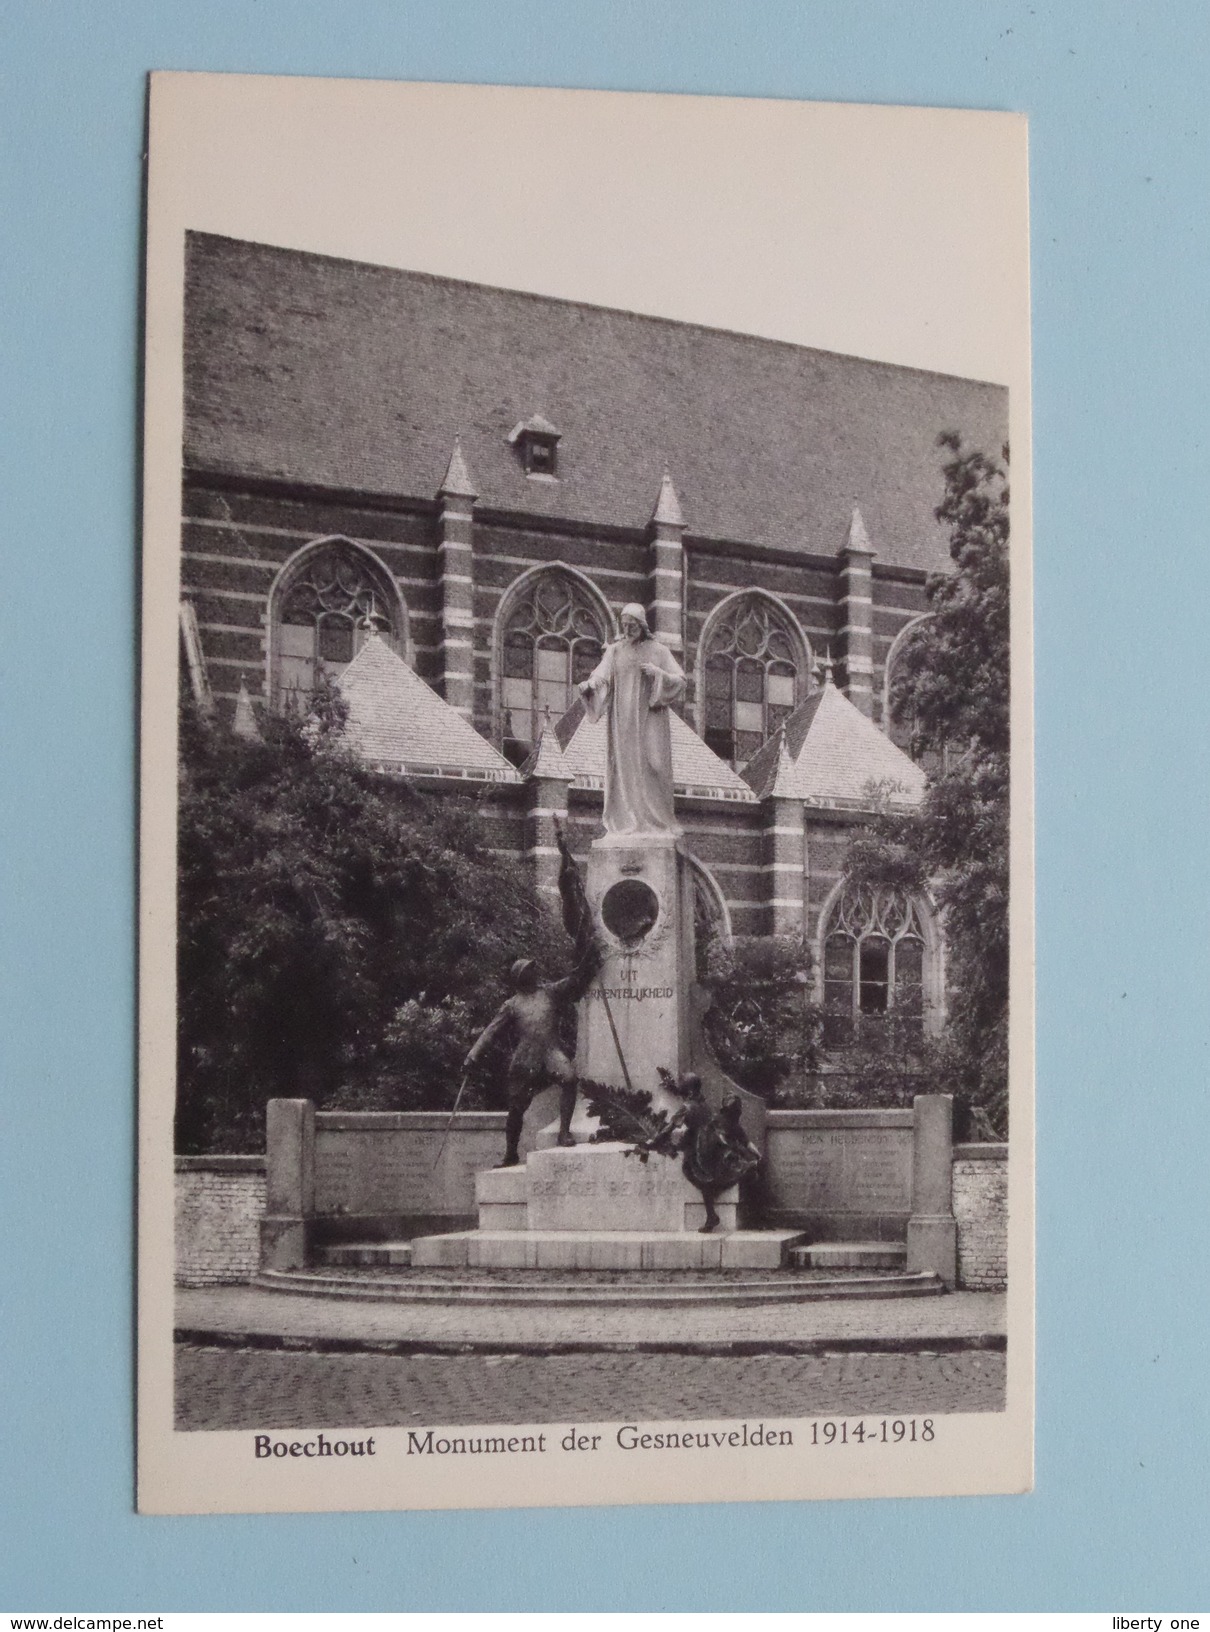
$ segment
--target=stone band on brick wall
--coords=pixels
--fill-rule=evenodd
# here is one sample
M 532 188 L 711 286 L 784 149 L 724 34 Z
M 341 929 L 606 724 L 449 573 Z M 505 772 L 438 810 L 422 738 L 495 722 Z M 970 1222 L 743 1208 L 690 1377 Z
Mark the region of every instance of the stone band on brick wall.
M 1001 1290 L 1007 1285 L 1007 1148 L 1005 1144 L 955 1145 L 953 1168 L 953 1211 L 958 1223 L 958 1285 L 970 1290 Z
M 175 1242 L 177 1283 L 186 1287 L 251 1282 L 259 1264 L 259 1224 L 265 1208 L 265 1157 L 255 1155 L 177 1157 L 175 1163 Z

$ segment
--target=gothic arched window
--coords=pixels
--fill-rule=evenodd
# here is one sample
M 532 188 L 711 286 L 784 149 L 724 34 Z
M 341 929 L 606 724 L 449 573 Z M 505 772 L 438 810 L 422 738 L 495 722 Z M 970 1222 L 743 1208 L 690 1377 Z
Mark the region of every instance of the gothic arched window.
M 277 595 L 274 619 L 274 694 L 279 710 L 303 712 L 321 677 L 336 680 L 361 647 L 372 627 L 398 647 L 404 637 L 396 594 L 362 552 L 339 540 L 309 553 Z
M 695 857 L 687 854 L 693 894 L 695 966 L 696 979 L 706 981 L 712 972 L 715 955 L 732 942 L 731 925 L 725 899 L 716 879 L 706 866 Z
M 913 620 L 899 632 L 887 653 L 882 690 L 882 728 L 892 741 L 906 753 L 931 776 L 946 768 L 950 760 L 949 744 L 943 742 L 938 746 L 926 746 L 918 721 L 910 705 L 904 686 L 905 670 L 912 654 L 913 645 L 920 639 L 931 619 L 931 614 L 926 614 Z
M 546 721 L 558 721 L 575 699 L 574 687 L 599 664 L 608 635 L 607 622 L 586 588 L 568 573 L 554 570 L 537 575 L 507 607 L 501 632 L 500 659 L 500 696 L 504 753 L 517 764 L 530 750 Z
M 841 1046 L 852 1041 L 862 1023 L 877 1023 L 890 1016 L 905 1024 L 910 1038 L 922 1032 L 927 938 L 918 902 L 889 886 L 846 888 L 830 914 L 824 941 L 825 1042 Z
M 802 643 L 776 605 L 762 596 L 743 596 L 727 607 L 718 621 L 708 628 L 702 674 L 704 694 L 704 737 L 710 749 L 740 769 L 797 706 L 806 672 Z

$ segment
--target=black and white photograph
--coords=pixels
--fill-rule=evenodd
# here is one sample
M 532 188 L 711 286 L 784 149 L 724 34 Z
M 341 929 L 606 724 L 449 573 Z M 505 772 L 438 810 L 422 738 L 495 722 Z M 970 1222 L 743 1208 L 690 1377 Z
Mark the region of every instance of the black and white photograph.
M 158 1512 L 576 1504 L 1010 1492 L 1030 1487 L 1032 1419 L 1032 953 L 1028 325 L 1025 124 L 1007 114 L 163 74 L 153 79 L 148 220 L 144 555 L 140 1297 L 140 1506 Z

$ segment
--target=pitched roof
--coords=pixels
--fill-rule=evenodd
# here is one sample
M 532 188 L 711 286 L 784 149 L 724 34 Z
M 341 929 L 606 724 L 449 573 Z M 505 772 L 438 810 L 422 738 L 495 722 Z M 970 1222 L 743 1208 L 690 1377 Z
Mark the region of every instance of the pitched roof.
M 431 689 L 376 632 L 370 635 L 335 683 L 349 710 L 343 737 L 344 744 L 370 767 L 400 773 L 456 776 L 478 781 L 519 782 L 519 773 L 452 708 Z
M 517 424 L 507 438 L 510 443 L 515 443 L 523 434 L 528 433 L 560 439 L 562 434 L 550 421 L 540 414 L 536 414 Z
M 952 428 L 992 452 L 1007 438 L 1007 389 L 702 326 L 192 232 L 186 236 L 185 464 L 196 469 L 381 494 L 434 498 L 458 433 L 483 507 L 644 529 L 666 464 L 676 475 L 677 492 L 692 534 L 825 555 L 843 548 L 854 504 L 859 502 L 881 563 L 948 570 L 947 536 L 932 514 L 944 491 L 938 433 Z M 558 480 L 533 482 L 508 441 L 510 429 L 538 413 L 561 431 Z
M 744 778 L 760 797 L 793 797 L 815 806 L 871 809 L 883 796 L 895 807 L 911 807 L 921 800 L 927 783 L 923 771 L 904 753 L 833 684 L 829 673 L 822 688 L 806 699 L 785 722 L 784 732 L 766 742 L 745 768 Z
M 670 712 L 674 791 L 683 795 L 750 803 L 755 802 L 755 795 L 739 775 L 726 762 L 719 758 L 674 710 Z M 572 785 L 579 788 L 603 788 L 606 765 L 607 727 L 604 717 L 595 722 L 589 721 L 582 701 L 578 700 L 555 726 L 565 762 L 574 779 Z

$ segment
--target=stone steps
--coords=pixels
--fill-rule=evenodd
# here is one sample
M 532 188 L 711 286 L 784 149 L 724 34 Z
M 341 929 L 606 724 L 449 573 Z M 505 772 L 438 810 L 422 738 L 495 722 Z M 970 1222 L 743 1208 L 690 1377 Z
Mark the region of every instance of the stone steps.
M 888 1241 L 794 1243 L 791 1232 L 737 1232 L 713 1237 L 648 1235 L 638 1232 L 547 1232 L 532 1235 L 509 1232 L 503 1245 L 495 1233 L 478 1231 L 433 1238 L 415 1254 L 413 1241 L 343 1243 L 321 1247 L 316 1255 L 319 1265 L 332 1268 L 435 1267 L 645 1270 L 774 1268 L 783 1261 L 797 1268 L 828 1270 L 902 1270 L 906 1263 L 906 1244 Z
M 415 1266 L 498 1269 L 633 1270 L 776 1269 L 785 1262 L 787 1249 L 802 1240 L 801 1232 L 790 1230 L 748 1231 L 729 1230 L 707 1235 L 692 1231 L 646 1230 L 479 1230 L 419 1238 L 413 1242 L 411 1263 Z
M 886 1241 L 836 1242 L 830 1241 L 790 1247 L 788 1260 L 796 1266 L 804 1268 L 839 1270 L 903 1269 L 906 1264 L 906 1246 L 904 1242 Z
M 491 1280 L 443 1280 L 412 1274 L 398 1278 L 359 1276 L 355 1269 L 301 1271 L 268 1270 L 261 1273 L 254 1284 L 262 1289 L 315 1296 L 458 1308 L 493 1306 L 545 1306 L 590 1308 L 647 1307 L 698 1307 L 717 1304 L 751 1305 L 932 1296 L 946 1291 L 939 1277 L 926 1272 L 837 1275 L 813 1280 L 788 1273 L 784 1279 L 696 1281 L 682 1284 L 641 1273 L 625 1284 Z
M 359 1242 L 327 1245 L 319 1248 L 316 1255 L 321 1265 L 335 1267 L 409 1267 L 412 1262 L 412 1240 L 398 1242 Z

